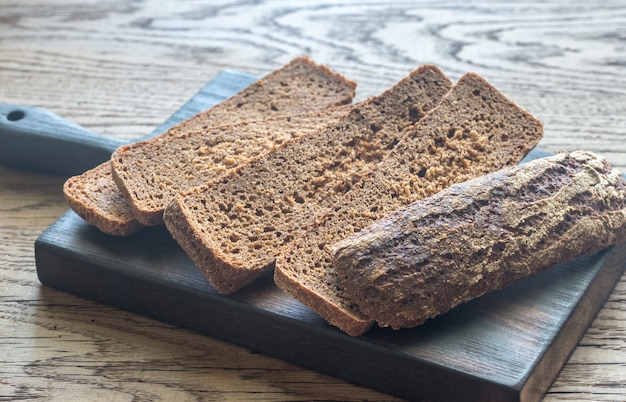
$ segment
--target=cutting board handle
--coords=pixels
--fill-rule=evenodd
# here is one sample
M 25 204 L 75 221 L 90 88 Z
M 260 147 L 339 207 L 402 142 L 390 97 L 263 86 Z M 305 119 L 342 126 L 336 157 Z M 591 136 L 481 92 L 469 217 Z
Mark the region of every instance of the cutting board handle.
M 71 176 L 79 174 L 108 160 L 112 152 L 124 142 L 122 141 L 104 137 L 46 110 L 30 106 L 10 104 L 0 104 L 0 164 L 20 169 L 34 171 L 41 173 Z
M 36 107 L 11 104 L 0 104 L 0 164 L 20 169 L 66 176 L 77 175 L 110 159 L 111 153 L 125 142 L 96 134 L 51 112 Z M 222 101 L 256 81 L 258 77 L 234 71 L 222 71 L 181 108 L 162 124 L 150 133 L 136 140 L 146 140 L 164 132 L 174 125 Z

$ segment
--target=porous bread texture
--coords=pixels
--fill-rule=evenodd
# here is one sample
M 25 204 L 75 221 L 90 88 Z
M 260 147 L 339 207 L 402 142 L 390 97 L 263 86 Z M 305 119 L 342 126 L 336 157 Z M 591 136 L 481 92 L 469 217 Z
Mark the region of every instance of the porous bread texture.
M 307 57 L 297 57 L 289 63 L 265 76 L 230 98 L 193 118 L 171 128 L 168 133 L 173 134 L 190 131 L 201 131 L 212 126 L 267 119 L 283 116 L 300 114 L 336 106 L 351 104 L 355 94 L 356 83 L 324 65 L 318 64 Z
M 371 327 L 373 321 L 358 309 L 346 296 L 332 262 L 331 246 L 397 209 L 438 192 L 449 186 L 517 163 L 538 143 L 544 133 L 541 122 L 475 73 L 466 73 L 438 106 L 415 126 L 383 161 L 350 190 L 327 214 L 318 216 L 311 222 L 308 228 L 276 261 L 274 280 L 280 288 L 317 312 L 331 324 L 354 336 L 361 335 Z
M 602 158 L 590 152 L 577 151 L 539 159 L 458 184 L 397 211 L 335 245 L 333 260 L 345 294 L 362 312 L 382 326 L 390 326 L 396 329 L 414 327 L 463 303 L 559 264 L 626 240 L 626 184 L 620 172 L 613 168 Z
M 177 193 L 212 181 L 239 165 L 261 156 L 288 140 L 313 133 L 334 122 L 349 111 L 350 105 L 345 105 L 302 114 L 204 129 L 199 131 L 190 130 L 121 147 L 114 152 L 111 159 L 113 177 L 115 182 L 127 201 L 134 215 L 140 223 L 151 226 L 163 224 L 163 213 L 167 205 Z
M 173 127 L 160 136 L 167 136 L 190 131 L 200 132 L 214 126 L 231 124 L 245 121 L 262 120 L 283 115 L 297 114 L 351 103 L 355 93 L 356 83 L 322 65 L 317 64 L 306 57 L 298 57 L 281 68 L 270 73 L 232 97 L 209 109 L 196 115 Z M 134 216 L 128 204 L 113 179 L 110 162 L 106 162 L 78 176 L 71 177 L 64 187 L 64 194 L 70 208 L 87 222 L 105 233 L 118 236 L 127 236 L 143 228 Z
M 102 232 L 116 236 L 127 236 L 140 230 L 143 226 L 134 216 L 125 199 L 112 178 L 110 165 L 108 162 L 99 165 L 79 175 L 71 177 L 64 182 L 63 192 L 72 210 L 86 221 L 98 227 Z
M 422 66 L 379 96 L 359 103 L 337 123 L 315 133 L 287 142 L 263 158 L 247 164 L 212 183 L 178 195 L 165 211 L 164 220 L 167 227 L 177 241 L 216 289 L 223 293 L 232 293 L 272 269 L 275 258 L 301 231 L 310 217 L 331 206 L 345 194 L 370 167 L 378 163 L 402 137 L 404 130 L 420 119 L 441 100 L 451 87 L 451 81 L 435 66 Z

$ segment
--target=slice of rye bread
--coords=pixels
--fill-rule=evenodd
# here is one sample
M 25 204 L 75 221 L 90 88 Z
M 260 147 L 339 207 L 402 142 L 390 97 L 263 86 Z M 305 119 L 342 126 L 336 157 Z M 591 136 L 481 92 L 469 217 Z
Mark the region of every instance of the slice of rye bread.
M 214 182 L 178 195 L 165 211 L 164 218 L 167 228 L 215 288 L 221 293 L 232 293 L 272 269 L 276 256 L 297 236 L 311 216 L 331 206 L 346 193 L 370 167 L 378 163 L 401 138 L 405 129 L 412 125 L 437 104 L 452 86 L 450 80 L 435 66 L 422 66 L 382 94 L 357 104 L 338 124 L 329 126 L 319 132 L 290 141 L 264 157 L 247 164 Z
M 333 246 L 333 261 L 346 294 L 361 310 L 381 326 L 390 326 L 395 329 L 414 327 L 463 303 L 560 264 L 626 240 L 626 180 L 600 156 L 584 151 L 575 151 L 538 159 L 457 184 L 397 211 Z
M 188 131 L 125 146 L 118 148 L 112 156 L 111 161 L 114 180 L 127 201 L 136 219 L 143 224 L 151 226 L 163 224 L 163 212 L 169 203 L 177 193 L 211 182 L 237 166 L 260 157 L 286 141 L 318 131 L 327 125 L 335 123 L 351 109 L 352 105 L 345 105 L 302 114 L 211 128 L 199 131 Z
M 357 309 L 345 296 L 332 262 L 331 248 L 333 244 L 355 233 L 373 222 L 410 203 L 436 193 L 449 186 L 517 163 L 538 143 L 543 134 L 542 123 L 476 74 L 468 73 L 462 77 L 440 104 L 411 130 L 387 158 L 371 171 L 324 216 L 315 217 L 305 233 L 292 243 L 291 247 L 277 259 L 274 280 L 280 288 L 317 312 L 331 324 L 354 336 L 363 334 L 372 324 L 372 320 Z
M 281 68 L 270 73 L 232 97 L 209 109 L 196 115 L 173 127 L 160 136 L 167 136 L 190 131 L 200 132 L 211 127 L 302 113 L 351 103 L 355 93 L 356 84 L 325 66 L 317 64 L 305 57 L 298 57 Z M 128 236 L 144 227 L 137 221 L 125 199 L 113 180 L 110 162 L 106 162 L 78 176 L 70 177 L 64 185 L 63 191 L 70 208 L 90 224 L 108 234 L 120 236 Z

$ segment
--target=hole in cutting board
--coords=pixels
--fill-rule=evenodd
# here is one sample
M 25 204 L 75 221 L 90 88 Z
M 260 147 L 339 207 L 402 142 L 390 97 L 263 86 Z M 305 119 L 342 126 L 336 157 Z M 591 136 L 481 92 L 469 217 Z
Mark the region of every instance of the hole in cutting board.
M 25 113 L 23 111 L 19 110 L 15 110 L 8 113 L 7 118 L 10 121 L 16 121 L 20 120 L 25 117 Z

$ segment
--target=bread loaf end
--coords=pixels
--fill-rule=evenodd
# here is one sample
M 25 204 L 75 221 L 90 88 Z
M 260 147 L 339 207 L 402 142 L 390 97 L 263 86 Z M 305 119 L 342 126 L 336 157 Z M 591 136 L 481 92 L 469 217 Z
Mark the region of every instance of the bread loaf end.
M 409 205 L 335 245 L 333 260 L 346 295 L 362 311 L 381 325 L 398 329 L 416 326 L 428 319 L 447 312 L 453 307 L 574 258 L 596 252 L 608 246 L 626 240 L 626 184 L 621 174 L 600 157 L 590 152 L 578 151 L 539 159 L 458 184 L 432 196 Z

